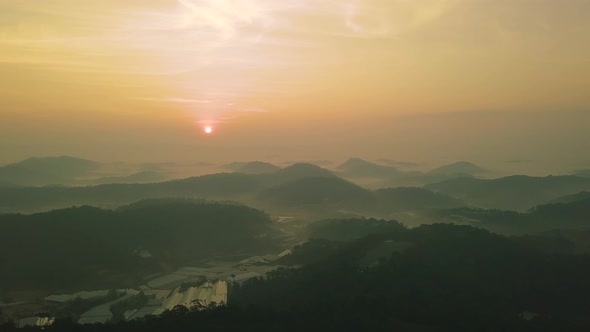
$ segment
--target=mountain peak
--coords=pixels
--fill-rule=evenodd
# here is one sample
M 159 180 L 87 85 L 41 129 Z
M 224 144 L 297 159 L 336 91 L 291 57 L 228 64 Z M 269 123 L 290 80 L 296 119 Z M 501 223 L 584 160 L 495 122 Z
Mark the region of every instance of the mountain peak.
M 336 168 L 350 176 L 356 176 L 360 177 L 369 176 L 380 176 L 378 177 L 397 175 L 400 171 L 394 167 L 381 165 L 359 158 L 351 158 Z
M 488 171 L 470 162 L 466 161 L 458 161 L 453 163 L 441 166 L 430 171 L 431 174 L 435 174 L 456 175 L 460 174 L 471 175 L 482 174 Z
M 234 162 L 224 166 L 226 168 L 234 172 L 249 174 L 260 174 L 273 173 L 281 170 L 281 168 L 273 164 L 267 162 L 257 161 L 252 161 L 250 162 Z

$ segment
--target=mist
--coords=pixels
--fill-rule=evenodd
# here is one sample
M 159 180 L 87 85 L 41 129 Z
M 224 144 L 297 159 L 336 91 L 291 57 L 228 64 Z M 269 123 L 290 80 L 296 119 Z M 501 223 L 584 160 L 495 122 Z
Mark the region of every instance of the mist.
M 590 0 L 365 0 L 129 0 L 77 1 L 1 0 L 0 5 L 0 332 L 73 331 L 83 332 L 146 331 L 590 331 L 590 93 Z

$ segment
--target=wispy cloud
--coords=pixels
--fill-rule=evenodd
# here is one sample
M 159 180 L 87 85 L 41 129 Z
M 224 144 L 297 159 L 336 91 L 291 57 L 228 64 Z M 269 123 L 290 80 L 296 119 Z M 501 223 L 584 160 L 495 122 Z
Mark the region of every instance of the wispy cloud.
M 30 62 L 43 57 L 35 54 L 59 51 L 80 55 L 76 62 L 101 62 L 96 56 L 108 56 L 124 60 L 142 53 L 141 57 L 159 61 L 168 57 L 168 69 L 163 71 L 172 74 L 191 72 L 200 68 L 215 65 L 221 66 L 238 58 L 249 66 L 267 67 L 274 63 L 282 66 L 286 65 L 285 60 L 271 59 L 262 47 L 321 47 L 323 42 L 318 36 L 334 36 L 352 38 L 384 38 L 410 27 L 420 25 L 439 16 L 457 0 L 425 1 L 416 2 L 399 0 L 381 1 L 360 1 L 310 0 L 288 1 L 264 0 L 177 0 L 175 4 L 152 6 L 135 3 L 125 5 L 113 0 L 104 0 L 101 6 L 86 2 L 74 2 L 63 0 L 47 3 L 8 0 L 6 4 L 0 6 L 0 18 L 12 18 L 8 24 L 0 25 L 0 48 L 19 55 L 12 58 L 28 58 Z M 411 18 L 398 19 L 395 15 L 406 17 L 408 11 Z M 52 61 L 39 61 L 43 64 L 51 66 Z M 117 63 L 109 58 L 109 65 L 113 66 Z M 3 62 L 8 62 L 8 56 L 4 56 Z
M 187 107 L 193 111 L 194 115 L 197 119 L 197 123 L 208 125 L 219 123 L 228 123 L 248 113 L 263 113 L 268 111 L 258 107 L 245 106 L 231 102 L 227 102 L 228 97 L 213 99 L 190 99 L 174 97 L 160 97 L 156 98 L 152 97 L 144 97 L 140 98 L 134 98 L 141 101 L 172 104 Z
M 172 98 L 174 97 L 166 98 L 160 98 L 146 97 L 144 98 L 137 98 L 138 100 L 149 101 L 168 103 L 185 104 L 208 104 L 214 102 L 211 100 L 188 99 L 182 98 Z
M 207 106 L 210 114 L 224 114 L 223 105 L 234 103 L 247 110 L 272 109 L 263 100 L 289 95 L 301 100 L 325 94 L 330 89 L 333 98 L 342 98 L 361 89 L 364 100 L 392 84 L 405 91 L 411 79 L 420 87 L 424 85 L 417 77 L 423 77 L 425 71 L 452 72 L 464 63 L 457 58 L 472 51 L 482 58 L 502 53 L 505 47 L 488 53 L 496 39 L 520 49 L 520 44 L 535 43 L 541 51 L 566 52 L 574 57 L 579 48 L 573 37 L 586 30 L 577 26 L 569 28 L 568 22 L 551 22 L 551 11 L 529 11 L 535 7 L 535 0 L 525 0 L 513 3 L 476 0 L 166 0 L 109 0 L 93 1 L 71 0 L 40 1 L 36 0 L 0 0 L 0 62 L 3 67 L 34 67 L 50 73 L 43 78 L 48 81 L 78 80 L 82 85 L 91 80 L 109 90 L 114 81 L 122 80 L 126 86 L 137 86 L 131 91 L 116 91 L 120 99 L 148 96 L 143 103 L 172 103 L 190 108 Z M 157 97 L 160 91 L 141 91 L 148 81 L 171 97 L 166 100 Z M 357 79 L 371 80 L 374 84 L 363 84 L 358 90 L 353 86 Z M 518 20 L 506 14 L 513 7 L 524 19 Z M 475 60 L 472 65 L 478 69 L 494 62 Z M 210 104 L 200 104 L 195 100 L 210 100 Z M 562 27 L 572 33 L 556 33 Z M 488 74 L 493 75 L 500 71 L 492 68 Z M 567 5 L 553 5 L 557 10 Z M 497 10 L 488 15 L 485 9 Z M 544 24 L 549 27 L 537 33 Z M 443 89 L 432 89 L 434 95 Z

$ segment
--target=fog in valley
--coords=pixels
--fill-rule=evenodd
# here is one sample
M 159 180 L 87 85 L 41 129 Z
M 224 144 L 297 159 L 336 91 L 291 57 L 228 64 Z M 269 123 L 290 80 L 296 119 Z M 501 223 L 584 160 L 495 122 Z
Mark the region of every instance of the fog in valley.
M 590 331 L 590 109 L 590 1 L 486 1 L 482 0 L 414 1 L 303 1 L 243 0 L 56 1 L 0 0 L 0 331 L 304 331 Z

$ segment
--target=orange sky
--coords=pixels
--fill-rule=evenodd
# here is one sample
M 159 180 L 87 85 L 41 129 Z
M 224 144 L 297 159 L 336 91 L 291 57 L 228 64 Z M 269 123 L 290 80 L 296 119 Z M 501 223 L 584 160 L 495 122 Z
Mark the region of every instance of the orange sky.
M 486 114 L 525 112 L 549 113 L 559 128 L 574 122 L 573 131 L 557 130 L 582 145 L 589 139 L 590 125 L 585 125 L 590 99 L 590 1 L 582 0 L 293 0 L 91 0 L 1 0 L 0 9 L 0 163 L 40 154 L 76 154 L 91 158 L 147 160 L 176 159 L 288 158 L 291 152 L 297 157 L 360 155 L 428 159 L 442 139 L 454 139 L 452 133 L 465 130 L 466 121 L 448 121 L 444 131 L 436 130 L 435 115 L 420 117 L 421 126 L 442 136 L 423 141 L 417 132 L 408 132 L 414 145 L 402 145 L 393 131 L 407 132 L 397 119 L 411 115 L 460 112 L 482 116 L 469 119 L 469 126 L 485 133 L 489 122 Z M 512 124 L 506 129 L 532 133 L 524 135 L 523 149 L 532 150 L 542 136 L 539 122 Z M 460 149 L 448 158 L 479 158 L 471 151 Z M 207 139 L 200 133 L 203 125 L 214 125 L 216 133 Z M 491 137 L 473 137 L 482 147 L 490 145 Z M 564 157 L 585 162 L 573 153 Z M 514 115 L 509 118 L 523 120 L 528 117 Z

